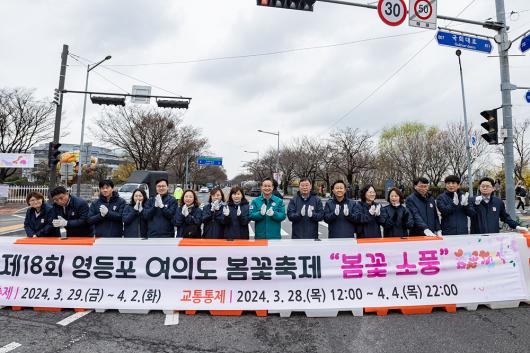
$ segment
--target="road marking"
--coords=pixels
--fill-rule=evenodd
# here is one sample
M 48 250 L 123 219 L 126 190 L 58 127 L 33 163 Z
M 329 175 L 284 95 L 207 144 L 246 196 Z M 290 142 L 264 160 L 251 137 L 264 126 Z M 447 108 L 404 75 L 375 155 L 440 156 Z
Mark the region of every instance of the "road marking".
M 320 225 L 326 228 L 328 228 L 328 224 L 323 221 L 320 221 L 319 224 Z
M 16 231 L 20 230 L 24 228 L 23 224 L 15 224 L 17 225 L 12 225 L 8 226 L 0 227 L 0 233 L 7 233 Z
M 164 325 L 175 325 L 179 324 L 179 313 L 177 312 L 172 313 L 174 314 L 166 314 Z
M 89 311 L 79 312 L 78 312 L 58 322 L 57 323 L 57 324 L 62 326 L 66 326 L 93 311 L 91 310 L 87 310 Z
M 23 216 L 14 214 L 11 216 L 23 219 L 25 219 L 25 216 Z
M 11 351 L 23 345 L 19 344 L 21 343 L 14 342 L 9 343 L 9 344 L 2 347 L 0 347 L 0 353 L 6 353 Z

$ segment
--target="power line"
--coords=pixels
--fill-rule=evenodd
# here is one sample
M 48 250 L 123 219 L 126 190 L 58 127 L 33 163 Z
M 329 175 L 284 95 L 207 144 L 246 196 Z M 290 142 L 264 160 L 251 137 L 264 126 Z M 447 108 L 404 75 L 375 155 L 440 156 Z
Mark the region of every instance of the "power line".
M 123 88 L 104 76 L 98 72 L 94 70 L 94 74 L 98 75 L 101 78 L 117 88 L 122 91 L 128 93 L 128 91 L 124 89 Z M 78 65 L 80 66 L 84 66 L 86 67 L 88 63 L 83 61 L 76 55 L 71 55 L 72 58 L 83 65 Z

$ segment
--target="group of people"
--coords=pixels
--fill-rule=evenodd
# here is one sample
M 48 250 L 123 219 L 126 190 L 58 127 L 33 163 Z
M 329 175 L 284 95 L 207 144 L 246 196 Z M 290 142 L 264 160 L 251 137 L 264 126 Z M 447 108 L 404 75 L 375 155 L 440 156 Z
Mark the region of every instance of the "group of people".
M 60 227 L 65 228 L 67 237 L 82 236 L 144 238 L 168 238 L 173 237 L 223 239 L 249 239 L 249 222 L 255 222 L 255 239 L 281 239 L 281 224 L 287 217 L 292 224 L 292 239 L 319 239 L 319 222 L 328 223 L 328 238 L 369 238 L 392 237 L 498 233 L 500 221 L 521 232 L 528 231 L 509 216 L 502 200 L 494 195 L 494 181 L 489 178 L 480 179 L 479 194 L 474 197 L 460 191 L 460 179 L 452 174 L 445 178 L 445 190 L 436 200 L 429 192 L 429 181 L 425 178 L 417 178 L 414 182 L 414 192 L 405 199 L 402 191 L 398 188 L 389 189 L 387 200 L 389 205 L 383 206 L 376 200 L 376 191 L 373 185 L 367 185 L 359 190 L 360 202 L 347 197 L 347 184 L 340 179 L 332 184 L 332 196 L 324 205 L 313 189 L 311 181 L 306 178 L 300 180 L 298 193 L 290 200 L 286 211 L 283 199 L 275 195 L 273 180 L 266 177 L 261 183 L 261 195 L 249 202 L 241 188 L 237 186 L 231 188 L 227 198 L 219 187 L 212 189 L 207 204 L 201 206 L 195 192 L 190 189 L 183 191 L 180 201 L 168 193 L 168 180 L 162 178 L 156 182 L 156 194 L 148 199 L 144 190 L 136 189 L 128 203 L 118 195 L 111 180 L 105 180 L 99 183 L 100 197 L 89 205 L 85 201 L 70 194 L 63 186 L 55 187 L 50 194 L 54 204 L 47 204 L 40 193 L 30 193 L 27 198 L 28 208 L 24 223 L 27 237 L 60 236 Z

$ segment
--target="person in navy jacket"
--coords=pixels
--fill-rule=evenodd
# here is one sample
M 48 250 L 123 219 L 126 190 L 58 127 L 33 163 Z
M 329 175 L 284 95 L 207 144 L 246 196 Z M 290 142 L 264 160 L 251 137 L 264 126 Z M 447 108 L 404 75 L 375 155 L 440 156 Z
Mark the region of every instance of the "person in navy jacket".
M 211 190 L 209 198 L 209 203 L 202 208 L 202 221 L 204 225 L 203 232 L 203 237 L 213 239 L 224 239 L 224 219 L 223 208 L 225 199 L 223 191 L 219 188 L 215 188 Z
M 147 222 L 143 213 L 147 200 L 147 196 L 144 190 L 138 188 L 133 191 L 130 202 L 124 207 L 122 217 L 124 225 L 124 238 L 141 238 L 146 239 L 148 234 L 147 227 Z
M 470 202 L 476 214 L 471 219 L 471 234 L 478 234 L 499 233 L 499 220 L 507 224 L 513 229 L 515 229 L 520 232 L 528 232 L 528 228 L 520 226 L 516 221 L 512 219 L 506 211 L 504 203 L 501 199 L 493 195 L 494 189 L 494 180 L 488 177 L 484 177 L 479 182 L 479 190 L 480 194 L 474 198 L 470 198 Z
M 406 206 L 414 220 L 414 226 L 410 232 L 410 236 L 431 236 L 442 235 L 442 233 L 438 216 L 435 200 L 429 192 L 429 180 L 423 177 L 419 177 L 414 180 L 414 191 L 406 200 Z
M 312 186 L 311 181 L 307 178 L 302 178 L 299 183 L 300 190 L 295 197 L 290 200 L 287 210 L 287 217 L 292 223 L 292 239 L 318 239 L 318 235 L 319 222 L 324 218 L 324 212 L 321 200 L 312 190 Z
M 444 179 L 446 191 L 440 195 L 438 197 L 436 201 L 437 207 L 441 215 L 441 229 L 443 235 L 448 235 L 469 234 L 468 217 L 472 217 L 475 213 L 475 212 L 472 206 L 469 202 L 469 193 L 464 194 L 459 191 L 460 185 L 460 178 L 455 175 L 449 175 Z
M 382 238 L 380 225 L 383 223 L 381 216 L 381 205 L 375 202 L 376 196 L 376 192 L 373 185 L 366 185 L 361 189 L 361 193 L 360 195 L 361 201 L 357 206 L 354 214 L 354 218 L 356 223 L 356 228 L 357 238 Z
M 197 196 L 193 190 L 184 191 L 180 200 L 180 206 L 175 215 L 175 224 L 177 227 L 177 236 L 184 238 L 201 238 L 202 211 L 199 206 L 200 206 Z
M 168 181 L 165 179 L 160 179 L 156 181 L 156 195 L 152 196 L 147 202 L 144 208 L 143 213 L 144 217 L 147 221 L 148 238 L 170 238 L 175 237 L 174 222 L 175 213 L 177 212 L 178 205 L 176 199 L 168 193 Z
M 24 222 L 24 227 L 27 237 L 59 237 L 60 233 L 59 228 L 54 228 L 52 224 L 54 214 L 51 205 L 45 203 L 44 196 L 38 192 L 30 192 L 26 198 L 26 202 L 29 207 L 27 210 Z
M 244 195 L 243 190 L 238 186 L 231 188 L 228 198 L 227 205 L 223 208 L 224 222 L 224 238 L 228 240 L 239 239 L 249 239 L 249 224 L 250 220 L 249 215 L 249 204 Z
M 333 197 L 329 200 L 327 202 L 324 208 L 324 220 L 328 225 L 328 238 L 355 238 L 355 226 L 354 213 L 356 205 L 354 201 L 346 197 L 346 186 L 345 182 L 341 180 L 337 180 L 332 185 L 332 193 Z
M 110 180 L 103 180 L 99 182 L 99 187 L 100 193 L 99 198 L 91 203 L 89 211 L 89 216 L 88 220 L 89 224 L 95 225 L 95 236 L 109 238 L 119 238 L 123 237 L 123 225 L 122 216 L 123 210 L 126 204 L 125 200 L 120 197 L 116 191 L 113 191 L 114 183 Z
M 403 204 L 404 200 L 404 196 L 400 189 L 395 187 L 389 190 L 387 200 L 389 204 L 381 209 L 381 216 L 383 228 L 383 237 L 407 237 L 409 230 L 415 225 L 412 217 L 407 209 Z
M 92 237 L 94 234 L 93 226 L 88 223 L 89 209 L 87 202 L 81 198 L 78 198 L 69 194 L 65 187 L 59 186 L 50 191 L 50 195 L 54 203 L 53 208 L 53 218 L 52 225 L 57 228 L 61 227 L 65 228 L 67 237 Z

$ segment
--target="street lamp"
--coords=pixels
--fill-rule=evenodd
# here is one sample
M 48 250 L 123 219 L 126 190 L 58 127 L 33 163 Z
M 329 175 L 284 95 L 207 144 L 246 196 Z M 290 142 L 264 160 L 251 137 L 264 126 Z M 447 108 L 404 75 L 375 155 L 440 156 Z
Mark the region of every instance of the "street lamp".
M 82 118 L 82 122 L 81 135 L 80 143 L 79 162 L 78 166 L 77 185 L 77 196 L 80 197 L 80 184 L 82 173 L 82 163 L 83 159 L 82 159 L 84 143 L 84 133 L 85 121 L 86 111 L 87 93 L 85 93 L 84 98 Z M 88 64 L 87 67 L 85 87 L 85 92 L 87 92 L 88 88 L 89 72 L 104 62 L 111 59 L 111 55 L 105 56 L 105 58 L 94 64 Z
M 260 159 L 259 152 L 260 151 L 250 151 L 244 150 L 245 153 L 257 154 L 257 155 L 258 163 Z
M 280 165 L 279 161 L 280 157 L 280 132 L 272 132 L 266 131 L 259 129 L 258 132 L 268 134 L 277 136 L 277 155 L 276 168 L 278 174 L 280 170 Z

